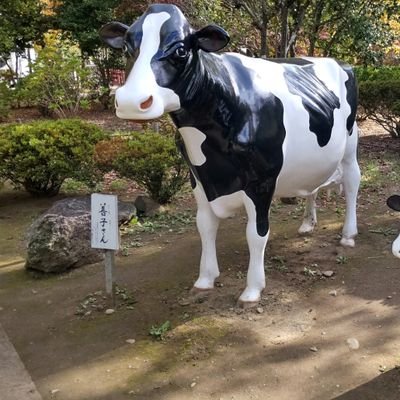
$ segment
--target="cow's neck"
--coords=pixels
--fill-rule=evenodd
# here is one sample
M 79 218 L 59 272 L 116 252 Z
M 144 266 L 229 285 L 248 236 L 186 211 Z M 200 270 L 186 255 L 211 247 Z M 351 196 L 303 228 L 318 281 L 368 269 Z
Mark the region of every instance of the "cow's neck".
M 232 134 L 232 128 L 238 126 L 238 116 L 243 115 L 240 109 L 240 105 L 234 91 L 229 74 L 220 56 L 199 51 L 185 70 L 181 77 L 180 81 L 174 89 L 180 98 L 182 107 L 180 111 L 170 114 L 178 128 L 185 126 L 207 126 L 206 135 L 208 130 L 218 130 L 227 136 Z

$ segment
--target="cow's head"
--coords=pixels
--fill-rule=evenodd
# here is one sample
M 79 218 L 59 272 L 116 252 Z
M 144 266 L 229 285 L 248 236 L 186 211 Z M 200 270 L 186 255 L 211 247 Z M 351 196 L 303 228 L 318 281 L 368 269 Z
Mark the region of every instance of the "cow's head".
M 122 49 L 126 54 L 128 63 L 126 84 L 117 89 L 115 102 L 117 116 L 124 119 L 135 119 L 144 120 L 158 118 L 166 112 L 171 112 L 179 110 L 181 106 L 180 98 L 172 89 L 184 76 L 188 65 L 192 62 L 194 55 L 200 50 L 208 52 L 218 51 L 229 42 L 229 36 L 221 27 L 210 25 L 198 31 L 193 30 L 180 10 L 176 6 L 164 4 L 156 4 L 150 6 L 144 14 L 134 23 L 130 27 L 118 22 L 112 22 L 102 27 L 100 33 L 102 40 L 114 49 Z
M 387 205 L 392 209 L 396 211 L 400 211 L 400 196 L 398 195 L 391 195 L 387 200 Z M 395 256 L 399 258 L 400 258 L 400 235 L 399 235 L 392 245 L 392 251 Z

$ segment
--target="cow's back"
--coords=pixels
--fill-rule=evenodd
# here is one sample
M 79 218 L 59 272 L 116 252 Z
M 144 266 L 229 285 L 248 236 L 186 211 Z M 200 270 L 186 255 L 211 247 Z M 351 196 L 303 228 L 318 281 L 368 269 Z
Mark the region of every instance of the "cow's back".
M 281 171 L 279 175 L 275 192 L 277 196 L 287 196 L 306 195 L 312 192 L 327 181 L 336 171 L 343 157 L 348 140 L 351 139 L 351 129 L 354 123 L 356 98 L 355 80 L 350 69 L 343 68 L 334 59 L 320 58 L 311 58 L 292 60 L 286 63 L 282 60 L 273 61 L 249 58 L 244 56 L 229 54 L 227 58 L 232 57 L 239 59 L 243 66 L 251 72 L 253 89 L 256 96 L 265 97 L 272 94 L 283 103 L 283 123 L 285 130 L 285 137 L 283 145 L 283 155 L 284 159 Z M 240 84 L 235 88 L 240 92 Z

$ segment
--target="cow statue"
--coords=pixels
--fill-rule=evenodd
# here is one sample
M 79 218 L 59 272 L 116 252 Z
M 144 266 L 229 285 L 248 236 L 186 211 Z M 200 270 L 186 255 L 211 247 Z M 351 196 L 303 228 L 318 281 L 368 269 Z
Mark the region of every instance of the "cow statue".
M 400 195 L 391 195 L 387 200 L 387 205 L 392 209 L 396 211 L 400 211 Z M 400 233 L 399 235 L 392 245 L 392 251 L 393 255 L 399 258 L 400 258 Z
M 360 175 L 356 152 L 358 137 L 355 119 L 357 98 L 356 80 L 351 68 L 332 59 L 320 58 L 274 59 L 269 60 L 253 58 L 234 53 L 215 54 L 229 42 L 229 35 L 220 26 L 210 25 L 195 31 L 179 9 L 175 5 L 152 4 L 140 18 L 129 27 L 119 22 L 111 22 L 101 28 L 100 35 L 103 41 L 114 49 L 123 49 L 128 60 L 126 83 L 116 91 L 115 103 L 117 116 L 124 119 L 147 120 L 161 117 L 165 113 L 169 113 L 183 138 L 181 150 L 190 168 L 192 185 L 198 209 L 196 221 L 202 245 L 199 277 L 194 285 L 194 291 L 211 290 L 219 273 L 216 252 L 216 235 L 220 219 L 227 217 L 244 205 L 248 218 L 246 234 L 250 255 L 246 287 L 238 301 L 245 303 L 257 303 L 265 286 L 264 253 L 269 234 L 269 211 L 273 197 L 289 197 L 302 196 L 307 199 L 304 222 L 299 231 L 311 232 L 316 222 L 315 197 L 318 189 L 333 184 L 343 184 L 346 200 L 346 213 L 341 242 L 345 246 L 354 246 L 354 238 L 357 233 L 356 204 Z

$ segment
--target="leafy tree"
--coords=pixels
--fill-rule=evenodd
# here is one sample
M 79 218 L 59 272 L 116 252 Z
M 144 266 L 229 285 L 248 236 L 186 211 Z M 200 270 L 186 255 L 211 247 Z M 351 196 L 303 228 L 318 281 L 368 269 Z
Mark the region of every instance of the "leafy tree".
M 299 42 L 303 44 L 303 48 L 308 47 L 308 55 L 319 55 L 349 58 L 349 54 L 357 54 L 357 61 L 366 63 L 377 62 L 381 61 L 387 47 L 393 43 L 394 37 L 390 22 L 394 20 L 398 21 L 400 14 L 400 0 L 243 0 L 226 0 L 231 7 L 246 11 L 259 34 L 261 56 L 270 56 L 285 57 L 289 55 L 294 56 L 298 52 L 296 46 Z
M 324 56 L 330 56 L 351 59 L 350 55 L 358 55 L 350 61 L 368 64 L 381 62 L 386 50 L 394 41 L 394 34 L 389 21 L 399 19 L 400 5 L 399 0 L 343 0 L 339 2 L 335 0 L 313 0 L 305 27 L 305 35 L 309 43 L 308 55 L 320 54 Z
M 123 68 L 124 64 L 121 53 L 103 47 L 99 37 L 98 32 L 101 26 L 114 19 L 114 10 L 120 2 L 119 0 L 63 0 L 55 9 L 55 28 L 60 29 L 65 37 L 73 41 L 78 44 L 81 50 L 83 59 L 89 59 L 94 62 L 96 69 L 96 78 L 98 85 L 102 88 L 101 99 L 103 104 L 107 109 L 110 94 L 109 89 L 110 75 L 109 77 L 110 69 L 115 68 Z
M 201 28 L 211 23 L 217 24 L 224 28 L 230 35 L 230 42 L 226 50 L 237 51 L 242 51 L 244 48 L 252 52 L 257 51 L 257 40 L 254 34 L 254 29 L 252 26 L 252 22 L 245 11 L 241 9 L 236 9 L 228 0 L 216 0 L 212 2 L 205 2 L 201 0 L 193 0 L 185 3 L 185 12 L 192 25 L 196 28 Z
M 56 16 L 55 18 L 56 26 L 64 32 L 68 33 L 69 37 L 78 43 L 84 55 L 93 56 L 101 44 L 98 32 L 101 26 L 113 19 L 113 9 L 118 5 L 118 0 L 63 0 L 55 10 Z
M 49 33 L 45 35 L 45 46 L 38 49 L 38 58 L 32 66 L 32 73 L 22 80 L 17 92 L 20 100 L 30 103 L 37 104 L 45 115 L 53 112 L 59 117 L 65 117 L 76 112 L 79 108 L 87 106 L 87 97 L 90 93 L 92 88 L 92 83 L 90 77 L 91 71 L 82 65 L 79 48 L 67 41 L 63 40 L 55 33 Z
M 40 40 L 47 27 L 47 16 L 43 13 L 44 7 L 42 2 L 35 0 L 2 0 L 0 3 L 0 60 L 2 60 L 3 64 L 7 64 L 7 60 L 12 52 L 21 53 L 27 48 L 31 46 L 33 42 Z

